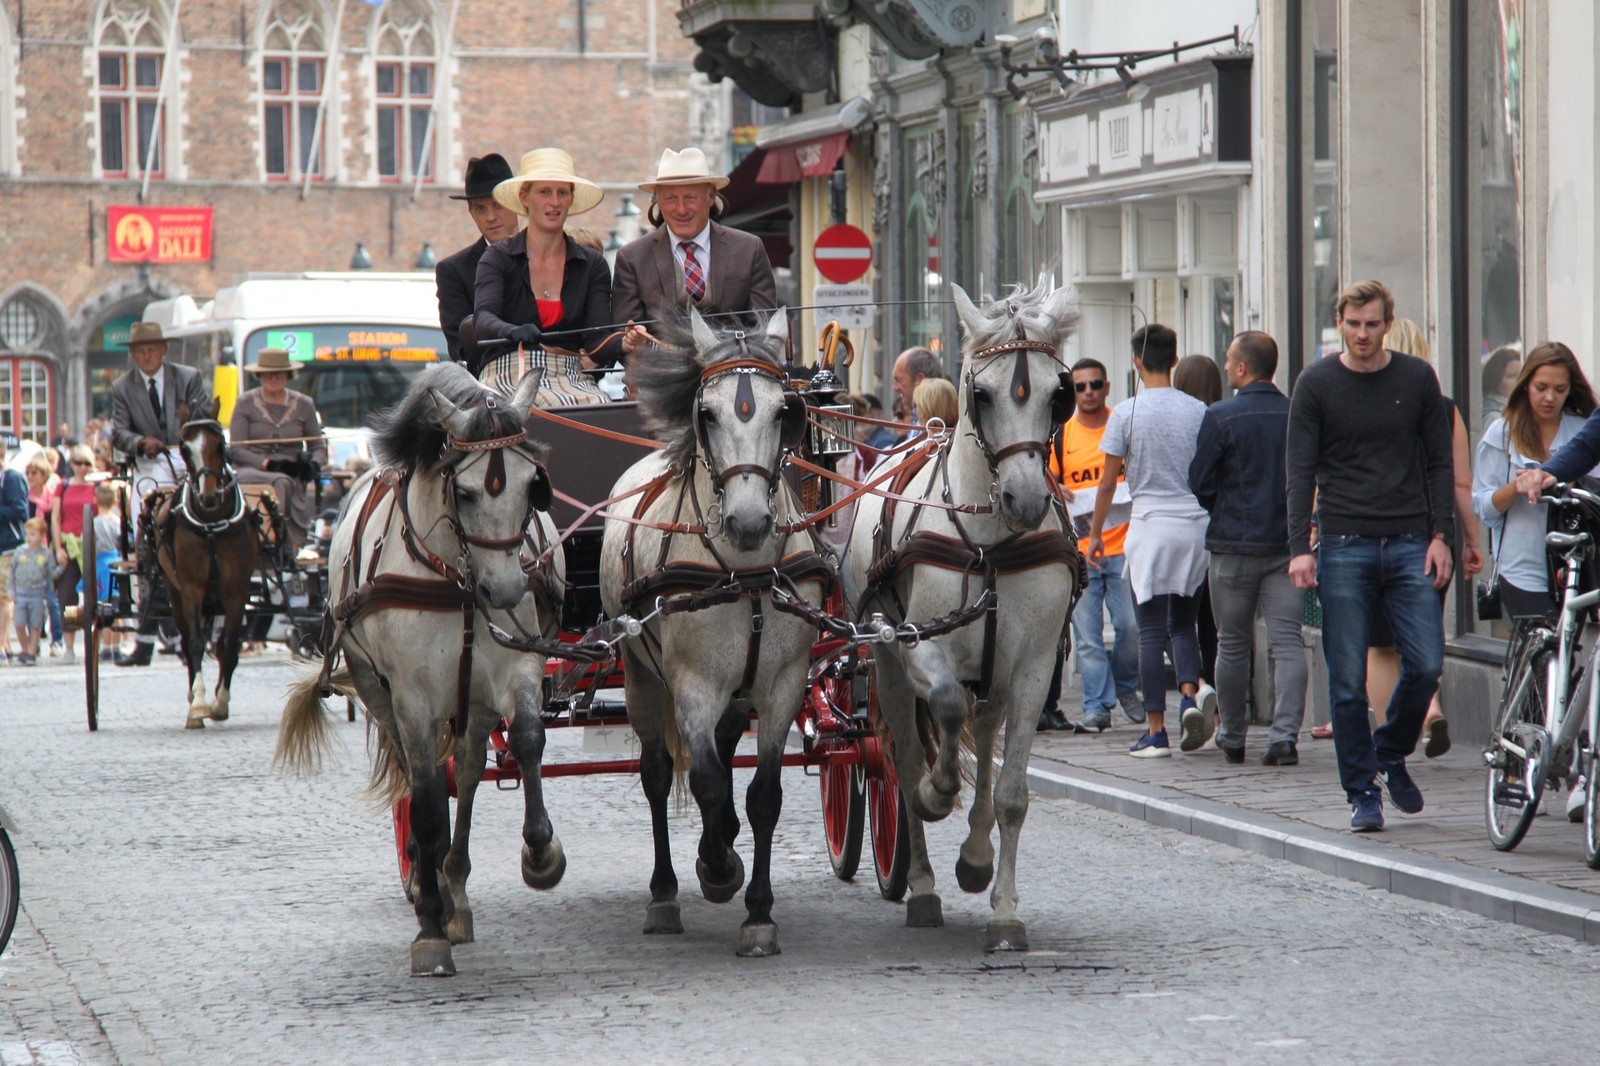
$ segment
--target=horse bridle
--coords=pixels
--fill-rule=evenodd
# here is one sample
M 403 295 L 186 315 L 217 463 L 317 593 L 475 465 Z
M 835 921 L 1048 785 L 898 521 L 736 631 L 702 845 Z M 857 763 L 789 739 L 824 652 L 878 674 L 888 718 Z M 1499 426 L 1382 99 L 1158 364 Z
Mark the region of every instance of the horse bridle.
M 1028 440 L 1016 441 L 997 450 L 993 448 L 986 435 L 977 402 L 976 381 L 980 362 L 1003 355 L 1031 352 L 1038 352 L 1046 355 L 1063 368 L 1058 375 L 1058 395 L 1052 402 L 1052 427 L 1062 422 L 1071 414 L 1061 396 L 1071 397 L 1070 372 L 1057 356 L 1055 347 L 1045 342 L 1028 339 L 1019 325 L 1017 338 L 992 344 L 976 351 L 971 355 L 972 365 L 966 375 L 965 385 L 973 433 L 991 473 L 998 474 L 998 464 L 1012 455 L 1025 453 L 1031 457 L 1037 454 L 1041 461 L 1048 455 L 1048 440 Z M 1007 393 L 1018 406 L 1026 403 L 1031 396 L 1032 388 L 1027 359 L 1015 359 L 1013 365 L 1013 372 Z
M 224 430 L 219 421 L 208 419 L 195 419 L 183 424 L 180 429 L 179 438 L 184 447 L 185 463 L 187 469 L 186 478 L 196 492 L 201 491 L 200 479 L 209 474 L 219 481 L 219 494 L 237 486 L 237 474 L 231 464 L 231 457 Z M 220 439 L 221 469 L 203 466 L 198 469 L 191 465 L 188 434 L 191 429 L 213 429 Z
M 780 367 L 761 359 L 741 358 L 718 363 L 703 371 L 695 399 L 696 409 L 694 427 L 699 461 L 710 478 L 715 492 L 721 496 L 728 478 L 746 474 L 758 476 L 766 481 L 769 496 L 776 491 L 783 455 L 792 448 L 804 426 L 805 401 L 798 393 L 788 389 L 786 376 Z M 755 401 L 752 381 L 755 375 L 764 375 L 784 386 L 784 425 L 775 462 L 769 467 L 754 463 L 742 463 L 720 468 L 716 463 L 706 431 L 704 393 L 710 384 L 730 374 L 738 376 L 734 406 L 735 416 L 742 422 L 748 422 L 755 415 Z M 740 331 L 734 336 L 746 352 L 744 331 Z

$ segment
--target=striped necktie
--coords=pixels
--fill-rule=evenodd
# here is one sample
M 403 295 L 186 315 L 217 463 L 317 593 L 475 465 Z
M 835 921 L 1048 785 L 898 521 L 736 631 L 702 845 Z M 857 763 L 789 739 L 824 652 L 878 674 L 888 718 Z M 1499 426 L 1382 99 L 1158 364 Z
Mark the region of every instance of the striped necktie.
M 706 287 L 704 273 L 698 261 L 696 244 L 691 241 L 682 241 L 680 245 L 684 254 L 684 274 L 687 293 L 697 302 L 705 297 Z

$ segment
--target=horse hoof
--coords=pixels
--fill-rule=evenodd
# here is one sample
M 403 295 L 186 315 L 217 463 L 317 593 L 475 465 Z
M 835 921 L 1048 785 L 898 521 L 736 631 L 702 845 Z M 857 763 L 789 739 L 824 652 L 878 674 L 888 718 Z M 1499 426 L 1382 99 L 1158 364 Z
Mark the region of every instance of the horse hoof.
M 652 901 L 647 907 L 647 921 L 643 931 L 647 935 L 661 934 L 674 935 L 683 933 L 680 906 L 675 900 Z
M 206 709 L 201 709 L 197 715 L 192 709 L 187 719 L 185 728 L 191 730 L 204 729 L 207 715 Z
M 229 717 L 230 711 L 229 706 L 225 703 L 218 703 L 209 710 L 209 717 L 212 721 L 219 722 L 227 721 Z
M 934 789 L 929 779 L 924 778 L 912 792 L 910 802 L 911 809 L 922 821 L 930 823 L 941 821 L 951 813 L 954 807 L 955 793 L 946 795 Z
M 1020 920 L 992 920 L 987 924 L 985 951 L 991 953 L 1006 951 L 1028 951 L 1026 927 Z
M 539 861 L 530 845 L 524 844 L 521 855 L 521 871 L 524 882 L 531 888 L 542 890 L 552 889 L 562 880 L 566 867 L 566 858 L 558 839 L 553 838 L 544 851 L 543 861 Z
M 993 864 L 991 860 L 982 866 L 969 863 L 963 858 L 958 858 L 955 869 L 956 879 L 961 889 L 969 893 L 977 893 L 983 891 L 990 884 L 993 874 Z
M 474 942 L 474 928 L 472 911 L 470 907 L 457 907 L 455 913 L 445 927 L 446 936 L 451 944 L 469 943 Z
M 941 899 L 937 894 L 931 892 L 912 896 L 906 903 L 906 928 L 937 928 L 943 926 Z
M 442 977 L 455 976 L 456 972 L 451 953 L 451 946 L 448 940 L 430 939 L 414 941 L 411 945 L 411 977 Z
M 736 951 L 737 957 L 756 958 L 765 958 L 781 954 L 781 949 L 778 943 L 776 925 L 768 922 L 754 925 L 746 924 L 740 927 L 738 947 Z
M 743 863 L 737 852 L 729 848 L 728 855 L 731 860 L 732 866 L 730 874 L 726 881 L 714 882 L 708 879 L 708 869 L 703 861 L 697 859 L 696 870 L 701 886 L 703 897 L 710 903 L 725 903 L 732 899 L 744 884 L 745 872 Z

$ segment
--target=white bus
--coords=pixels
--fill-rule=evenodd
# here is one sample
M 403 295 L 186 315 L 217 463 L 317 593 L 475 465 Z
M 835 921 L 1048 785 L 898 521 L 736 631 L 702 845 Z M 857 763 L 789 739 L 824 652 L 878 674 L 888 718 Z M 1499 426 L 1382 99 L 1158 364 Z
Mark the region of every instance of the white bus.
M 152 302 L 144 311 L 143 319 L 159 323 L 171 341 L 168 358 L 196 368 L 210 379 L 213 393 L 223 399 L 219 418 L 226 426 L 239 393 L 257 384 L 243 369 L 266 347 L 286 348 L 299 369 L 289 386 L 312 397 L 332 438 L 347 438 L 368 425 L 373 413 L 402 399 L 413 376 L 425 367 L 448 358 L 445 338 L 439 326 L 435 282 L 431 274 L 309 272 L 297 274 L 253 274 L 202 304 L 189 295 Z

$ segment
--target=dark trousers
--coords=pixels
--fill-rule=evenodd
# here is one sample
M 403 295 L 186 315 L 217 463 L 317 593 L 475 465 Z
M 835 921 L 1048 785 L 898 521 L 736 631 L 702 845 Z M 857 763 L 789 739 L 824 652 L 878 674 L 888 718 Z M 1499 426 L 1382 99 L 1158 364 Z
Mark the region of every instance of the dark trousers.
M 1196 624 L 1198 608 L 1198 597 L 1163 594 L 1135 606 L 1139 632 L 1139 667 L 1143 706 L 1147 713 L 1163 713 L 1165 709 L 1165 649 L 1170 641 L 1178 683 L 1198 683 L 1200 660 Z

